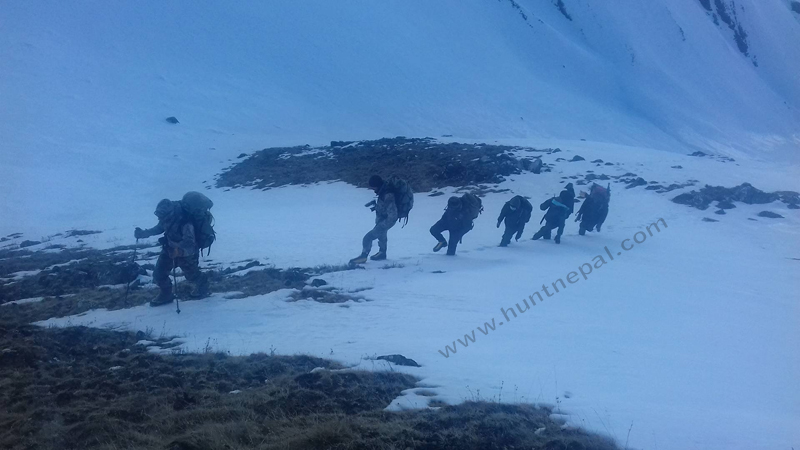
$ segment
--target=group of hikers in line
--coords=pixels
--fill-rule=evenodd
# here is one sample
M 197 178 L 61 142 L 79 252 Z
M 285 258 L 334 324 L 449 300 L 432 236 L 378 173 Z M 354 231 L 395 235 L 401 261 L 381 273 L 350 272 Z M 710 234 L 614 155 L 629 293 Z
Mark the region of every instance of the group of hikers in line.
M 149 305 L 156 306 L 171 303 L 175 298 L 170 272 L 179 267 L 188 281 L 196 286 L 191 296 L 195 298 L 205 297 L 209 291 L 208 275 L 199 269 L 199 257 L 204 249 L 209 249 L 216 237 L 213 227 L 213 217 L 210 212 L 213 202 L 200 192 L 188 192 L 180 201 L 160 200 L 155 211 L 158 221 L 157 225 L 149 229 L 136 228 L 134 234 L 136 240 L 162 234 L 159 242 L 162 246 L 153 274 L 153 282 L 160 287 L 160 293 Z M 404 218 L 406 222 L 414 202 L 413 191 L 406 181 L 394 176 L 386 180 L 374 174 L 368 181 L 368 186 L 376 193 L 376 199 L 364 205 L 375 212 L 375 226 L 362 238 L 362 253 L 350 260 L 350 264 L 363 264 L 369 259 L 378 261 L 387 259 L 388 231 Z M 438 252 L 446 247 L 446 255 L 455 255 L 457 247 L 464 235 L 474 228 L 474 221 L 483 211 L 481 199 L 473 194 L 450 197 L 441 218 L 430 228 L 430 232 L 437 242 L 432 251 Z M 546 199 L 539 207 L 545 213 L 541 221 L 545 224 L 533 235 L 532 239 L 551 239 L 552 230 L 557 229 L 554 242 L 560 244 L 567 218 L 574 212 L 575 192 L 572 183 L 568 183 L 558 196 Z M 580 221 L 579 234 L 584 235 L 587 231 L 600 230 L 607 216 L 611 189 L 593 183 L 576 216 L 575 222 Z M 533 206 L 524 196 L 516 195 L 505 203 L 497 220 L 497 228 L 505 223 L 505 228 L 499 246 L 507 247 L 513 238 L 517 241 L 521 238 L 525 227 L 531 218 Z M 378 251 L 369 257 L 374 240 L 378 240 Z M 449 239 L 445 239 L 443 231 L 449 231 Z

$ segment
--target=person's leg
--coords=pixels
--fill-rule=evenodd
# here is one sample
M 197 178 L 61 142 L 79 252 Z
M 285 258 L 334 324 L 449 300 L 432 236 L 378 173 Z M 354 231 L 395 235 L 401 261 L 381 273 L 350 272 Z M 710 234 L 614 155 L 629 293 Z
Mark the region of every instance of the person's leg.
M 565 221 L 563 219 L 557 226 L 557 232 L 555 238 L 555 243 L 560 244 L 562 234 L 563 234 L 564 229 L 565 225 Z
M 547 232 L 549 237 L 549 231 L 547 231 L 547 225 L 544 225 L 534 234 L 532 238 L 533 240 L 537 240 L 545 236 L 546 231 Z
M 451 230 L 449 233 L 450 238 L 447 249 L 447 255 L 453 256 L 456 252 L 457 247 L 462 236 L 464 236 L 460 232 Z
M 376 225 L 375 227 L 366 233 L 362 240 L 362 256 L 368 255 L 371 250 L 374 240 L 378 239 L 380 234 L 379 227 Z
M 442 233 L 444 231 L 447 229 L 444 219 L 441 219 L 435 223 L 429 230 L 432 236 L 436 238 L 438 242 L 443 242 L 447 245 L 447 242 Z
M 513 236 L 517 231 L 519 227 L 510 227 L 506 225 L 504 234 L 503 235 L 501 241 L 500 246 L 507 246 L 510 242 Z
M 170 278 L 170 273 L 173 268 L 173 261 L 165 250 L 162 249 L 153 271 L 153 281 L 160 289 L 159 296 L 150 303 L 154 306 L 167 303 L 172 301 L 173 296 L 172 291 L 172 282 Z
M 177 267 L 180 267 L 187 281 L 195 285 L 195 289 L 191 293 L 191 297 L 205 297 L 208 293 L 209 282 L 208 279 L 208 275 L 200 270 L 199 265 L 199 254 L 192 257 L 182 258 L 177 258 L 175 261 Z

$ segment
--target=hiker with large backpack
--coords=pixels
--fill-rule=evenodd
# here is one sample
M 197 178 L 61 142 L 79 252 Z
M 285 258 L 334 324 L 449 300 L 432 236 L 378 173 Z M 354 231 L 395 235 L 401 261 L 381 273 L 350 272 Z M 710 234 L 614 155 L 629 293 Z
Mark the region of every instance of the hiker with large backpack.
M 432 251 L 437 252 L 443 248 L 447 247 L 447 255 L 451 256 L 455 255 L 457 247 L 464 235 L 472 229 L 474 225 L 474 221 L 483 210 L 480 198 L 473 194 L 467 193 L 460 197 L 455 196 L 448 198 L 448 204 L 440 220 L 435 223 L 430 229 L 430 233 L 437 239 L 437 244 Z M 441 232 L 449 230 L 449 241 L 445 239 Z
M 610 184 L 605 188 L 594 183 L 577 214 L 575 221 L 580 221 L 579 235 L 583 236 L 587 231 L 592 232 L 595 228 L 599 232 L 608 214 L 610 197 Z
M 532 211 L 532 204 L 525 198 L 518 195 L 505 203 L 497 220 L 497 228 L 499 228 L 502 222 L 505 221 L 505 231 L 502 237 L 500 245 L 502 247 L 508 246 L 513 235 L 517 242 L 522 235 L 526 224 L 530 220 Z
M 170 272 L 179 267 L 187 280 L 196 286 L 191 295 L 194 299 L 208 296 L 209 286 L 208 276 L 199 269 L 199 257 L 202 250 L 211 246 L 215 239 L 215 233 L 213 229 L 213 217 L 210 212 L 213 202 L 204 195 L 197 192 L 188 192 L 180 202 L 164 199 L 159 202 L 154 213 L 158 219 L 158 225 L 145 230 L 137 227 L 134 233 L 136 240 L 163 234 L 159 241 L 162 249 L 153 271 L 153 282 L 160 287 L 160 295 L 150 302 L 150 306 L 159 306 L 171 303 L 175 299 Z
M 562 190 L 558 197 L 554 197 L 547 200 L 540 205 L 540 209 L 546 212 L 542 219 L 545 223 L 534 235 L 531 239 L 536 240 L 542 238 L 549 240 L 551 237 L 551 231 L 557 228 L 557 232 L 554 240 L 556 244 L 560 244 L 565 225 L 565 221 L 574 210 L 574 200 L 575 196 L 572 184 L 568 183 L 563 191 Z
M 350 260 L 350 264 L 363 264 L 369 259 L 378 261 L 387 259 L 388 231 L 399 221 L 403 219 L 407 222 L 409 213 L 413 205 L 413 192 L 406 181 L 393 176 L 388 180 L 384 180 L 378 175 L 374 175 L 369 179 L 368 186 L 377 194 L 377 199 L 365 204 L 376 214 L 374 227 L 365 235 L 362 241 L 362 253 L 357 257 Z M 380 251 L 369 257 L 373 243 L 377 238 Z

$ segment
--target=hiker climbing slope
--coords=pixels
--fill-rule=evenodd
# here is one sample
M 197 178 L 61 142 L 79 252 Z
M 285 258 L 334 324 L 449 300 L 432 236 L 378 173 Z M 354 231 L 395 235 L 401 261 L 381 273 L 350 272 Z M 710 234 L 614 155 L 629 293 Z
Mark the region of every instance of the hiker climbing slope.
M 579 235 L 585 235 L 586 231 L 592 232 L 594 228 L 599 232 L 608 215 L 610 196 L 610 185 L 606 188 L 596 184 L 593 184 L 588 195 L 581 206 L 576 216 L 575 221 L 580 221 Z
M 506 247 L 510 242 L 513 235 L 518 242 L 522 235 L 526 223 L 530 220 L 532 211 L 532 205 L 528 200 L 521 196 L 516 196 L 505 203 L 497 220 L 497 227 L 499 228 L 502 222 L 505 221 L 505 231 L 501 240 L 500 247 Z
M 158 219 L 158 225 L 145 230 L 137 227 L 134 233 L 135 238 L 140 239 L 164 233 L 159 240 L 162 249 L 153 272 L 153 282 L 160 287 L 160 295 L 150 302 L 151 307 L 171 303 L 174 299 L 170 272 L 175 268 L 180 268 L 186 279 L 196 286 L 191 297 L 200 298 L 207 295 L 209 286 L 208 276 L 199 269 L 199 254 L 203 248 L 209 248 L 215 239 L 215 233 L 213 229 L 213 218 L 209 210 L 214 203 L 204 195 L 196 192 L 188 192 L 181 201 L 160 200 L 154 213 Z
M 456 254 L 456 249 L 463 236 L 472 229 L 474 225 L 473 221 L 483 211 L 481 200 L 476 195 L 467 193 L 460 197 L 453 196 L 448 200 L 448 204 L 441 218 L 430 228 L 430 232 L 437 240 L 437 244 L 432 251 L 437 252 L 446 247 L 448 255 L 452 256 Z M 449 242 L 444 237 L 442 231 L 449 231 Z
M 374 175 L 369 179 L 368 186 L 377 194 L 377 199 L 365 204 L 376 214 L 374 227 L 362 238 L 362 253 L 357 257 L 350 260 L 350 264 L 362 264 L 366 262 L 374 240 L 378 239 L 379 251 L 373 255 L 369 259 L 378 261 L 387 259 L 388 231 L 400 220 L 405 218 L 407 223 L 409 213 L 413 205 L 413 192 L 407 182 L 396 177 L 392 177 L 388 180 L 383 180 L 379 175 Z
M 546 223 L 536 232 L 532 238 L 534 240 L 541 238 L 550 239 L 552 230 L 557 228 L 557 232 L 554 241 L 559 245 L 565 226 L 565 222 L 568 217 L 574 210 L 574 200 L 575 196 L 572 184 L 568 183 L 563 191 L 561 191 L 558 198 L 554 197 L 545 201 L 540 205 L 540 209 L 546 211 L 542 220 Z

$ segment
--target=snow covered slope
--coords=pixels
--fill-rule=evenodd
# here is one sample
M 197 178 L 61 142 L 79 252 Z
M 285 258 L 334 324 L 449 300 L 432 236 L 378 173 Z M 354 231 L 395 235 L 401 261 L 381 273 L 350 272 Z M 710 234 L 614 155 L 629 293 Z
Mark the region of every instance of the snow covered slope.
M 367 300 L 340 304 L 289 301 L 290 290 L 234 300 L 219 292 L 207 300 L 185 303 L 179 316 L 171 307 L 99 311 L 48 321 L 44 325 L 87 325 L 135 330 L 156 329 L 183 339 L 182 349 L 200 352 L 210 342 L 214 349 L 238 354 L 275 349 L 280 353 L 302 353 L 331 358 L 362 368 L 385 368 L 374 356 L 399 353 L 420 363 L 422 368 L 393 367 L 423 378 L 419 389 L 435 392 L 435 397 L 418 396 L 413 389 L 394 401 L 393 408 L 420 407 L 433 398 L 452 403 L 475 398 L 550 403 L 572 423 L 611 435 L 623 444 L 632 425 L 629 448 L 670 449 L 754 449 L 797 448 L 800 396 L 800 361 L 796 270 L 800 253 L 800 216 L 780 203 L 738 206 L 723 217 L 672 203 L 671 196 L 612 184 L 611 214 L 603 232 L 578 237 L 576 224 L 570 220 L 561 246 L 549 241 L 529 241 L 541 216 L 536 212 L 521 241 L 506 248 L 496 248 L 502 232 L 494 227 L 497 214 L 511 193 L 487 195 L 484 212 L 453 258 L 430 252 L 435 242 L 426 229 L 440 216 L 447 197 L 418 195 L 409 226 L 390 230 L 389 261 L 366 264 L 366 269 L 331 273 L 321 277 L 333 287 Z M 373 196 L 370 191 L 338 183 L 267 190 L 214 191 L 221 238 L 212 255 L 215 263 L 254 258 L 283 267 L 341 263 L 360 252 L 360 237 L 371 226 L 371 213 L 361 206 Z M 676 182 L 707 173 L 711 182 L 732 186 L 746 180 L 768 180 L 771 176 L 760 169 L 695 157 L 612 147 L 579 150 L 586 161 L 558 163 L 552 173 L 516 176 L 501 186 L 531 196 L 534 203 L 560 189 L 562 178 L 591 170 L 612 175 L 634 170 L 649 180 Z M 787 218 L 747 220 L 766 208 Z M 588 161 L 601 155 L 618 165 L 598 168 Z M 537 291 L 545 298 L 535 306 L 522 302 Z M 555 282 L 560 291 L 549 298 L 541 287 Z M 559 156 L 571 158 L 573 151 L 544 156 L 549 165 Z M 593 267 L 585 280 L 577 271 L 587 262 Z M 797 182 L 778 176 L 771 182 L 786 186 Z M 700 220 L 708 216 L 722 219 L 716 224 Z M 659 230 L 646 228 L 662 217 Z
M 239 154 L 265 147 L 400 135 L 439 136 L 562 147 L 566 153 L 624 163 L 615 170 L 636 172 L 649 180 L 735 185 L 747 181 L 764 190 L 798 190 L 800 24 L 784 0 L 654 1 L 336 1 L 294 2 L 1 2 L 0 24 L 0 236 L 19 231 L 32 239 L 73 228 L 102 230 L 83 239 L 96 246 L 131 244 L 133 226 L 151 226 L 155 202 L 200 188 Z M 424 367 L 413 370 L 447 402 L 502 394 L 502 399 L 556 403 L 574 422 L 624 439 L 633 422 L 629 445 L 640 448 L 798 448 L 800 412 L 796 269 L 800 250 L 797 212 L 771 204 L 786 220 L 750 222 L 756 207 L 737 207 L 719 223 L 700 222 L 702 214 L 644 189 L 615 191 L 611 218 L 602 234 L 579 239 L 570 229 L 563 245 L 529 241 L 504 250 L 492 247 L 499 237 L 492 223 L 505 196 L 488 196 L 486 212 L 454 261 L 432 253 L 427 228 L 441 212 L 442 198 L 420 197 L 410 226 L 392 232 L 391 261 L 404 267 L 332 274 L 327 281 L 343 289 L 358 290 L 371 301 L 340 306 L 307 302 L 285 303 L 285 292 L 233 301 L 218 297 L 186 305 L 182 316 L 160 309 L 97 311 L 52 323 L 152 327 L 187 336 L 186 349 L 198 350 L 211 338 L 230 352 L 269 350 L 310 353 L 352 362 L 373 354 L 396 352 L 417 359 Z M 220 233 L 213 258 L 224 263 L 255 257 L 282 267 L 340 263 L 354 256 L 370 216 L 363 207 L 370 194 L 341 183 L 270 191 L 211 190 Z M 596 273 L 446 359 L 437 352 L 535 291 L 624 240 L 662 216 L 670 227 Z M 548 175 L 520 177 L 504 186 L 534 198 L 554 193 L 571 166 Z M 697 148 L 733 156 L 739 165 L 684 156 Z M 394 406 L 418 405 L 420 399 L 409 393 Z M 740 26 L 746 32 L 747 52 L 742 52 Z M 733 30 L 716 6 L 723 3 Z

